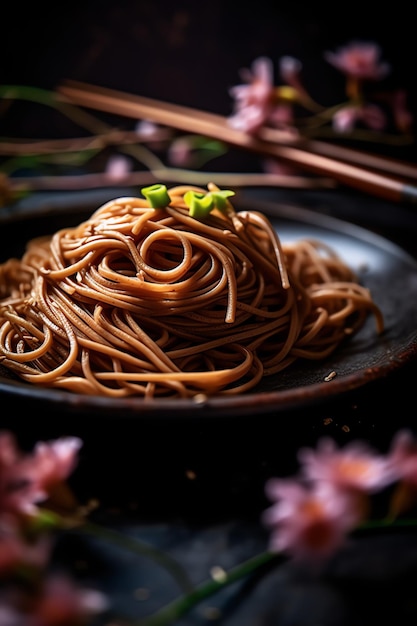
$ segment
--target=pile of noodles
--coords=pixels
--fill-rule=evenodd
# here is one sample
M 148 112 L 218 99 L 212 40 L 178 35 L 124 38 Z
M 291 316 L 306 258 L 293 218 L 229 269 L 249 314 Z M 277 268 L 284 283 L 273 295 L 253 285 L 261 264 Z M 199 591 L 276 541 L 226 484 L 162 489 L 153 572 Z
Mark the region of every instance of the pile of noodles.
M 241 394 L 253 388 L 263 377 L 275 375 L 299 359 L 323 359 L 332 353 L 347 336 L 356 332 L 371 312 L 375 316 L 378 333 L 383 331 L 383 318 L 368 289 L 364 288 L 333 250 L 319 241 L 304 240 L 283 245 L 267 217 L 257 211 L 235 211 L 229 199 L 225 210 L 214 209 L 203 220 L 192 217 L 183 196 L 190 190 L 207 194 L 203 188 L 177 185 L 169 190 L 170 204 L 154 209 L 146 198 L 122 197 L 106 203 L 76 227 L 60 230 L 51 236 L 30 240 L 22 259 L 10 259 L 0 266 L 0 363 L 28 383 L 79 393 L 115 397 L 192 397 L 201 394 Z

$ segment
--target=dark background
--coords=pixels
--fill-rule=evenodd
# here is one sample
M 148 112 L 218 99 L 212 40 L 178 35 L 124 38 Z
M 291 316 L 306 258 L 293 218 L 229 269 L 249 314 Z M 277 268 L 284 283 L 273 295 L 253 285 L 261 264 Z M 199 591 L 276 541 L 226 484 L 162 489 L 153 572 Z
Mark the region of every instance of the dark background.
M 242 67 L 249 67 L 256 56 L 267 55 L 274 61 L 278 84 L 278 59 L 284 55 L 291 55 L 303 62 L 302 79 L 313 97 L 326 106 L 344 100 L 344 76 L 329 65 L 323 56 L 324 51 L 335 50 L 353 40 L 376 41 L 381 47 L 383 60 L 391 64 L 391 71 L 384 83 L 386 89 L 406 88 L 410 110 L 416 111 L 415 61 L 416 55 L 415 22 L 404 0 L 383 8 L 382 4 L 356 1 L 342 2 L 269 2 L 238 3 L 227 0 L 176 0 L 123 0 L 116 2 L 89 0 L 82 2 L 75 0 L 70 3 L 27 3 L 9 2 L 2 10 L 2 19 L 0 84 L 22 84 L 52 89 L 66 79 L 73 79 L 204 109 L 224 115 L 231 114 L 232 102 L 228 89 L 241 82 L 239 72 Z M 60 131 L 60 121 L 25 112 L 17 106 L 14 118 L 7 117 L 7 129 L 0 128 L 2 135 L 15 133 L 43 136 Z M 408 148 L 395 155 L 414 159 L 414 153 Z
M 392 64 L 391 80 L 399 85 L 414 86 L 415 26 L 405 2 L 401 0 L 384 9 L 381 4 L 354 1 L 346 2 L 276 2 L 236 3 L 229 0 L 176 0 L 123 0 L 116 2 L 89 0 L 68 3 L 28 3 L 24 7 L 15 1 L 2 10 L 2 60 L 0 74 L 2 83 L 18 82 L 52 88 L 64 78 L 74 78 L 194 105 L 207 106 L 227 114 L 226 88 L 236 83 L 239 67 L 248 66 L 258 55 L 268 55 L 276 62 L 281 55 L 292 55 L 302 60 L 312 85 L 323 89 L 323 98 L 328 97 L 338 87 L 336 75 L 323 59 L 323 52 L 355 40 L 377 41 L 381 46 L 385 60 Z

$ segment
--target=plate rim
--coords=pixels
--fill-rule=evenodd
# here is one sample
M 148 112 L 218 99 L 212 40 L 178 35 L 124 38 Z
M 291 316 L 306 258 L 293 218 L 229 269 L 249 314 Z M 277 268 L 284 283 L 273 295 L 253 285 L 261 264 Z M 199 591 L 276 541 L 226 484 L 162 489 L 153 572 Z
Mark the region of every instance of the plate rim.
M 228 417 L 279 412 L 324 402 L 365 386 L 372 382 L 390 375 L 412 361 L 417 357 L 417 325 L 415 335 L 407 345 L 407 352 L 381 365 L 375 366 L 338 376 L 327 382 L 323 380 L 285 389 L 252 391 L 238 395 L 216 395 L 201 399 L 163 398 L 146 399 L 139 397 L 113 398 L 96 395 L 91 396 L 63 390 L 36 386 L 0 374 L 0 395 L 25 398 L 38 402 L 48 402 L 51 406 L 58 407 L 64 405 L 69 412 L 88 411 L 91 418 L 96 414 L 101 418 L 116 413 L 120 416 L 145 419 L 165 416 L 167 412 L 175 413 L 175 418 Z M 335 232 L 371 245 L 396 257 L 407 264 L 417 275 L 417 259 L 390 239 L 366 228 L 335 216 L 320 213 L 312 209 L 271 200 L 256 199 L 238 193 L 234 203 L 237 210 L 247 210 L 250 206 L 252 210 L 261 211 L 274 220 L 285 219 Z M 77 197 L 76 201 L 58 204 L 57 208 L 39 205 L 32 210 L 22 209 L 14 213 L 10 210 L 0 216 L 0 224 L 26 219 L 62 214 L 70 210 L 86 211 L 90 208 Z M 127 197 L 132 194 L 117 195 L 117 197 Z

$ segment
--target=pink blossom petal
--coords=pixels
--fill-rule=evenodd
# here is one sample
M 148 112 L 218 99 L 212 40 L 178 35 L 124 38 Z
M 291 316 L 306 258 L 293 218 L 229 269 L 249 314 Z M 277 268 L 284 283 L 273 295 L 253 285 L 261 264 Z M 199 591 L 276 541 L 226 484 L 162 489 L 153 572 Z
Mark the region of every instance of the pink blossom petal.
M 3 605 L 3 600 L 0 596 L 0 624 L 3 626 L 31 626 L 31 621 L 25 621 L 25 619 L 16 609 L 11 606 L 8 606 L 6 602 Z
M 246 132 L 251 133 L 257 131 L 266 121 L 268 117 L 264 109 L 260 106 L 253 104 L 254 105 L 249 105 L 241 109 L 234 115 L 230 117 L 228 121 L 231 127 Z
M 135 134 L 140 138 L 149 140 L 153 138 L 158 136 L 160 128 L 157 124 L 150 120 L 139 120 L 135 127 Z
M 362 442 L 352 442 L 339 450 L 334 441 L 328 438 L 324 438 L 318 442 L 316 450 L 305 448 L 299 450 L 298 458 L 302 466 L 302 474 L 311 481 L 324 481 L 343 489 L 353 489 L 367 493 L 380 490 L 394 481 L 394 474 L 386 458 L 377 454 Z
M 346 106 L 337 111 L 334 115 L 332 119 L 333 128 L 336 132 L 343 133 L 350 133 L 353 129 L 356 123 L 358 116 L 358 111 L 357 107 Z
M 247 84 L 236 85 L 229 90 L 230 95 L 235 99 L 234 110 L 228 121 L 232 127 L 250 133 L 256 132 L 268 119 L 274 99 L 273 66 L 271 60 L 266 57 L 259 57 L 253 62 L 251 70 L 242 70 L 241 75 Z
M 131 171 L 132 167 L 131 161 L 123 155 L 114 155 L 109 158 L 105 169 L 107 177 L 111 180 L 118 182 L 124 180 L 128 175 Z
M 43 569 L 47 564 L 50 558 L 52 546 L 52 537 L 46 535 L 42 536 L 36 541 L 27 542 L 22 536 L 20 528 L 12 516 L 3 515 L 0 519 L 0 574 L 7 572 L 22 564 L 29 565 L 38 569 Z
M 48 487 L 66 479 L 75 467 L 77 460 L 77 454 L 82 444 L 81 438 L 73 437 L 63 438 L 49 442 L 38 442 L 32 454 L 24 454 L 17 449 L 15 439 L 10 435 L 6 436 L 2 435 L 0 445 L 3 455 L 0 464 L 0 512 L 17 514 L 32 515 L 37 512 L 37 504 L 45 500 L 48 496 Z
M 16 444 L 16 440 L 13 434 L 9 432 L 4 431 L 0 433 L 0 470 L 11 465 L 16 461 L 19 456 L 19 452 Z
M 61 624 L 76 624 L 85 623 L 86 619 L 107 609 L 109 604 L 105 595 L 98 591 L 77 586 L 70 578 L 63 574 L 54 574 L 45 580 L 41 595 L 33 609 L 32 613 L 37 623 L 42 624 L 42 626 L 57 626 Z
M 368 104 L 359 109 L 359 117 L 365 125 L 372 129 L 377 131 L 381 131 L 385 129 L 387 122 L 386 116 L 383 110 L 379 106 Z
M 347 45 L 339 48 L 336 52 L 324 52 L 325 59 L 333 66 L 347 75 L 362 80 L 380 80 L 386 76 L 390 70 L 390 66 L 386 63 L 380 61 L 381 49 L 377 43 L 373 42 L 367 42 L 353 41 Z
M 417 486 L 417 439 L 409 429 L 402 429 L 396 433 L 392 440 L 390 450 L 388 455 L 388 459 L 398 479 Z
M 294 81 L 298 86 L 298 76 L 302 68 L 302 63 L 297 59 L 291 56 L 282 56 L 279 63 L 281 77 L 286 83 L 290 85 L 294 84 Z
M 35 447 L 34 452 L 34 457 L 36 465 L 37 477 L 38 484 L 42 487 L 47 487 L 58 482 L 65 480 L 72 472 L 76 465 L 78 452 L 82 445 L 81 439 L 76 437 L 68 437 L 49 442 L 38 442 Z
M 396 126 L 398 130 L 405 133 L 410 132 L 413 124 L 413 116 L 407 107 L 407 93 L 403 90 L 397 90 L 393 95 L 392 99 L 393 113 Z
M 352 506 L 352 500 L 327 485 L 305 485 L 294 479 L 283 480 L 275 479 L 270 479 L 265 486 L 266 493 L 275 503 L 263 512 L 262 519 L 263 523 L 271 529 L 270 546 L 271 551 L 284 551 L 296 558 L 311 558 L 318 559 L 330 555 L 345 542 L 347 533 L 352 529 L 357 522 L 356 510 Z

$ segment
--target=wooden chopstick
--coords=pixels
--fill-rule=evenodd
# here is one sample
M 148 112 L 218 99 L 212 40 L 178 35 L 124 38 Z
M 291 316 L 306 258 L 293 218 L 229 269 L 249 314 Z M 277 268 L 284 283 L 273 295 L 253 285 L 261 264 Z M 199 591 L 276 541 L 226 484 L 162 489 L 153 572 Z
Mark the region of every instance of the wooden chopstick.
M 135 119 L 144 119 L 180 130 L 205 136 L 219 140 L 236 147 L 267 156 L 275 157 L 313 173 L 332 177 L 340 183 L 390 201 L 417 204 L 417 186 L 400 178 L 365 167 L 311 151 L 294 144 L 273 141 L 251 136 L 230 126 L 226 117 L 180 105 L 164 102 L 119 91 L 75 81 L 66 81 L 56 89 L 59 94 L 74 104 Z
M 389 157 L 379 155 L 365 151 L 357 150 L 332 143 L 300 137 L 291 143 L 305 150 L 325 156 L 367 168 L 368 169 L 395 176 L 403 180 L 417 181 L 417 166 L 411 163 Z M 268 141 L 285 142 L 282 131 L 277 131 L 271 128 L 265 128 L 260 130 L 260 137 Z

